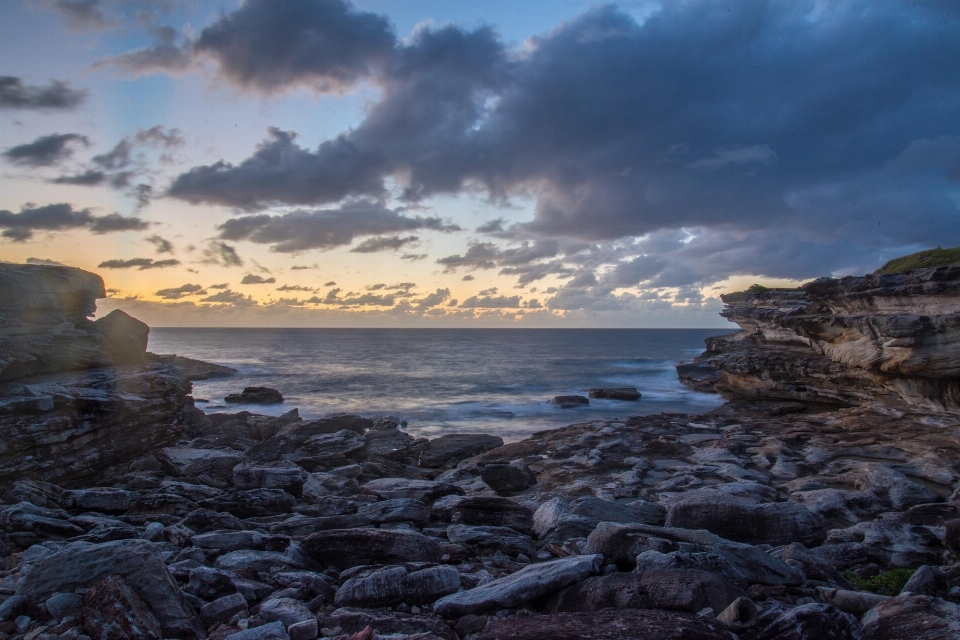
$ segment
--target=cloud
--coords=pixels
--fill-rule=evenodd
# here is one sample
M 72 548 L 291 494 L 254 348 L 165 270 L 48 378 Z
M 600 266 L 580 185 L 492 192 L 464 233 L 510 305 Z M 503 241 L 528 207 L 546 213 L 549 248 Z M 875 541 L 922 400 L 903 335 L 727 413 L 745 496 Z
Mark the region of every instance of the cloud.
M 305 302 L 312 304 L 338 305 L 342 307 L 355 306 L 382 306 L 391 307 L 395 305 L 395 294 L 382 295 L 370 293 L 358 295 L 349 294 L 345 297 L 340 297 L 341 289 L 337 288 L 329 290 L 326 295 L 322 298 L 315 296 Z
M 137 268 L 142 271 L 152 269 L 172 267 L 180 265 L 180 261 L 175 259 L 170 259 L 155 261 L 150 258 L 134 258 L 132 259 L 113 259 L 102 262 L 98 266 L 99 268 L 118 269 L 124 269 Z
M 400 259 L 406 261 L 412 261 L 410 262 L 420 261 L 426 259 L 429 255 L 424 253 L 425 254 L 403 254 Z
M 172 242 L 158 235 L 154 235 L 144 239 L 154 245 L 158 254 L 170 253 L 170 254 L 174 253 L 174 247 Z
M 230 286 L 226 283 L 223 283 L 219 284 L 210 285 L 207 289 L 220 290 L 226 289 Z
M 283 285 L 275 289 L 278 291 L 283 291 L 285 292 L 290 291 L 315 292 L 315 289 L 308 287 L 297 285 Z
M 89 145 L 89 139 L 85 136 L 79 134 L 72 133 L 68 134 L 53 134 L 39 137 L 32 142 L 12 147 L 4 152 L 3 156 L 15 164 L 32 167 L 43 167 L 55 165 L 67 159 L 72 155 L 73 151 L 69 144 L 73 142 L 79 142 L 85 145 Z
M 52 6 L 63 18 L 66 25 L 69 29 L 76 31 L 98 31 L 111 28 L 114 23 L 106 17 L 102 9 L 102 4 L 97 0 L 54 0 Z
M 98 186 L 103 184 L 107 179 L 107 175 L 102 171 L 91 169 L 79 174 L 69 175 L 63 175 L 49 181 L 54 184 L 61 184 L 81 186 Z
M 204 257 L 202 261 L 206 264 L 211 264 L 226 267 L 242 267 L 244 262 L 237 252 L 235 248 L 227 243 L 211 240 L 207 245 L 203 252 Z
M 323 286 L 326 287 L 336 286 L 336 282 L 332 281 L 325 282 Z
M 134 77 L 162 72 L 176 74 L 186 72 L 194 63 L 189 41 L 180 45 L 176 44 L 179 36 L 177 30 L 169 26 L 158 26 L 151 29 L 156 41 L 153 46 L 126 52 L 116 56 L 101 58 L 94 63 L 94 68 L 115 67 L 122 75 Z
M 513 308 L 519 308 L 521 305 L 519 296 L 472 296 L 463 301 L 460 305 L 460 308 L 494 309 Z
M 376 203 L 359 201 L 346 203 L 338 209 L 299 211 L 276 216 L 261 214 L 231 219 L 219 226 L 220 237 L 227 240 L 246 240 L 257 243 L 270 244 L 273 251 L 290 253 L 314 249 L 329 249 L 350 244 L 358 237 L 399 231 L 423 229 L 441 231 L 460 230 L 456 225 L 445 224 L 439 217 L 409 217 Z
M 18 214 L 5 210 L 0 210 L 0 228 L 4 229 L 2 236 L 16 242 L 22 242 L 30 239 L 35 231 L 65 231 L 74 229 L 85 228 L 97 234 L 133 230 L 144 230 L 150 224 L 136 217 L 125 217 L 115 213 L 103 216 L 94 216 L 90 209 L 75 210 L 69 203 L 59 203 L 42 206 L 28 204 L 23 206 Z
M 383 251 L 395 251 L 400 249 L 406 245 L 418 242 L 419 238 L 416 236 L 408 236 L 404 237 L 398 236 L 390 236 L 388 237 L 376 237 L 367 239 L 351 249 L 351 252 L 364 253 L 371 253 Z
M 57 261 L 43 258 L 28 257 L 25 261 L 26 264 L 39 264 L 43 265 L 66 266 L 62 263 Z
M 472 269 L 491 269 L 496 267 L 495 259 L 499 256 L 499 249 L 492 243 L 472 243 L 464 255 L 457 254 L 438 259 L 436 263 L 445 266 L 444 273 L 451 273 L 455 272 L 457 268 L 464 267 Z
M 315 264 L 311 266 L 303 265 L 295 265 L 290 267 L 291 270 L 305 270 L 318 269 L 319 267 Z
M 216 303 L 241 307 L 248 307 L 257 306 L 257 302 L 253 300 L 251 296 L 246 296 L 241 293 L 226 289 L 216 294 L 200 299 L 200 302 L 211 303 Z
M 340 0 L 248 0 L 235 11 L 225 15 L 202 31 L 195 45 L 197 53 L 211 57 L 218 62 L 218 75 L 240 88 L 269 94 L 297 86 L 303 86 L 319 92 L 343 92 L 390 60 L 396 38 L 387 20 L 376 14 L 358 11 L 348 2 Z
M 36 86 L 24 85 L 20 78 L 12 76 L 0 76 L 0 109 L 32 109 L 36 110 L 57 109 L 63 110 L 72 109 L 80 105 L 88 95 L 86 91 L 72 89 L 67 83 L 55 80 L 44 86 Z
M 268 278 L 264 278 L 261 276 L 253 274 L 246 274 L 241 281 L 241 284 L 245 285 L 256 284 L 272 284 L 276 282 L 276 279 L 272 277 Z
M 499 292 L 497 287 L 493 287 L 491 288 L 485 289 L 480 291 L 479 294 L 481 296 L 487 296 L 494 295 Z
M 421 310 L 435 307 L 450 299 L 451 291 L 447 288 L 438 288 L 435 292 L 427 295 L 416 303 L 416 308 Z
M 185 284 L 175 288 L 167 288 L 159 290 L 153 294 L 164 299 L 174 300 L 193 295 L 204 295 L 207 293 L 201 285 L 193 284 Z

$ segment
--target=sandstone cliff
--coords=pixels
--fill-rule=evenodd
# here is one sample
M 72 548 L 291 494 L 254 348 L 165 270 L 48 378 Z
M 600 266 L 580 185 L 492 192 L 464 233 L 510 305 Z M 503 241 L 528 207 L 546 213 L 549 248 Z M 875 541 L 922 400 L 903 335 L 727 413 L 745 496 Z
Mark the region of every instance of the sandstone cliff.
M 0 263 L 0 484 L 34 477 L 67 485 L 93 479 L 112 466 L 176 441 L 193 420 L 203 420 L 189 395 L 191 375 L 176 358 L 146 354 L 148 326 L 118 310 L 94 322 L 87 318 L 96 310 L 96 299 L 106 296 L 102 279 L 97 275 L 69 267 Z
M 677 366 L 682 382 L 698 388 L 715 390 L 734 398 L 763 399 L 787 399 L 851 406 L 878 402 L 896 407 L 949 412 L 960 412 L 960 266 L 918 269 L 907 273 L 814 280 L 797 291 L 775 290 L 741 292 L 721 296 L 727 306 L 720 314 L 741 326 L 742 332 L 707 339 L 707 351 L 694 363 Z

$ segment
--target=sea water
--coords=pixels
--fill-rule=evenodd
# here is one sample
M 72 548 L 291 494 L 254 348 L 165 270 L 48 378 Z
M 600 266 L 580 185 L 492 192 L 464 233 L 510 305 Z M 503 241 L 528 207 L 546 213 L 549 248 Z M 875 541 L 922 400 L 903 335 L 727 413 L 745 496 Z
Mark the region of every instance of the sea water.
M 434 437 L 447 433 L 491 433 L 513 442 L 537 431 L 592 420 L 669 412 L 700 413 L 723 404 L 720 396 L 695 392 L 678 383 L 674 364 L 703 352 L 703 338 L 727 332 L 715 329 L 248 329 L 152 328 L 148 347 L 153 353 L 176 354 L 236 368 L 237 375 L 195 382 L 193 394 L 199 407 L 208 413 L 245 410 L 276 416 L 297 406 L 304 419 L 340 413 L 395 416 L 407 423 L 405 430 L 415 436 Z M 553 395 L 586 395 L 592 387 L 636 387 L 643 395 L 637 402 L 591 399 L 589 405 L 564 410 L 549 403 Z M 224 404 L 223 398 L 248 386 L 263 386 L 280 390 L 286 402 L 276 405 Z

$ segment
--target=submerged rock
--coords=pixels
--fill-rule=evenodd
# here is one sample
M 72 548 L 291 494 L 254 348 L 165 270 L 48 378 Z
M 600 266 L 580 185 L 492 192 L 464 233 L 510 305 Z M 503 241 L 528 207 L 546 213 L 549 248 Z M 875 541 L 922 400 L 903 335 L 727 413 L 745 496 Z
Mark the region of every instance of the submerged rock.
M 231 394 L 225 397 L 224 401 L 228 403 L 269 404 L 275 404 L 282 403 L 284 399 L 281 393 L 277 390 L 265 387 L 258 387 L 252 386 L 244 388 L 242 392 L 238 394 Z
M 642 394 L 634 387 L 624 387 L 620 388 L 591 388 L 589 391 L 589 398 L 608 399 L 630 401 L 634 401 L 640 399 Z

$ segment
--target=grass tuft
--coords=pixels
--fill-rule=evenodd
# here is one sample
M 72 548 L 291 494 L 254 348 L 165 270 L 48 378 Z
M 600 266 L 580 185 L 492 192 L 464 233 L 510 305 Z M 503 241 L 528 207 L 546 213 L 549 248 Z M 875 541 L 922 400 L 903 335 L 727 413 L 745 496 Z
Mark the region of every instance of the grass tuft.
M 863 578 L 852 572 L 844 572 L 844 576 L 857 590 L 867 591 L 881 595 L 895 596 L 899 594 L 915 571 L 914 569 L 894 569 L 879 574 L 871 578 Z

